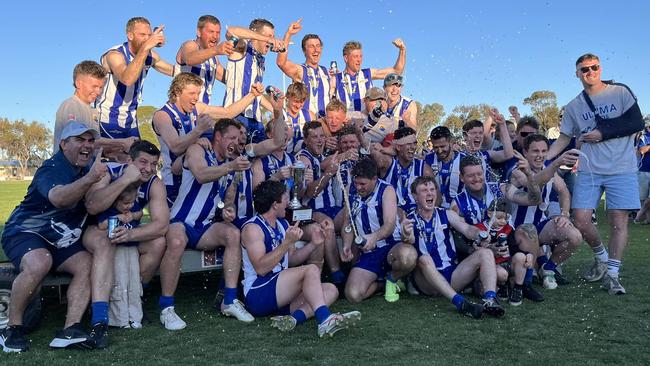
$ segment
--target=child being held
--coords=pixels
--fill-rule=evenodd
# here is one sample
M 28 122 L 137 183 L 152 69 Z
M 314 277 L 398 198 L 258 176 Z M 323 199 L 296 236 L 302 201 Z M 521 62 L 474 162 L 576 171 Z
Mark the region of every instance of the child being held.
M 140 276 L 138 242 L 128 242 L 117 245 L 115 254 L 114 269 L 114 285 L 111 293 L 109 307 L 109 325 L 126 328 L 142 328 L 142 305 L 141 301 L 142 289 Z M 143 213 L 137 201 L 138 192 L 140 183 L 136 183 L 127 187 L 118 197 L 110 208 L 98 216 L 98 229 L 107 231 L 107 236 L 112 237 L 118 236 L 123 232 L 139 226 Z M 109 236 L 108 229 L 108 221 L 110 217 L 117 217 L 118 225 Z
M 475 225 L 480 229 L 489 233 L 490 239 L 490 244 L 489 248 L 492 249 L 495 256 L 495 263 L 506 269 L 510 274 L 510 281 L 515 283 L 509 292 L 507 284 L 499 290 L 499 297 L 508 298 L 510 304 L 514 306 L 520 305 L 523 298 L 523 286 L 527 270 L 532 268 L 534 259 L 532 254 L 518 251 L 514 235 L 514 229 L 509 223 L 509 215 L 507 211 L 505 198 L 500 198 L 496 199 L 490 204 L 487 214 L 487 221 Z

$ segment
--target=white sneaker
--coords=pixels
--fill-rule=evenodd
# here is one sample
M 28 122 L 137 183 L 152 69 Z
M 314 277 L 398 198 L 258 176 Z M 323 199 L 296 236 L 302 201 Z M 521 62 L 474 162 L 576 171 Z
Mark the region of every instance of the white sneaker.
M 607 290 L 610 295 L 622 295 L 627 293 L 624 288 L 620 283 L 619 279 L 618 274 L 606 273 L 603 278 L 603 282 L 602 287 Z
M 607 272 L 607 265 L 605 262 L 601 262 L 596 257 L 593 262 L 586 270 L 583 276 L 584 279 L 589 282 L 593 282 L 601 280 Z
M 540 271 L 542 275 L 543 280 L 542 281 L 544 288 L 552 290 L 557 288 L 557 284 L 554 271 L 541 269 Z
M 271 326 L 280 330 L 284 332 L 293 330 L 297 324 L 297 320 L 293 316 L 289 315 L 284 315 L 282 316 L 277 316 L 271 317 Z
M 174 306 L 169 306 L 161 311 L 160 318 L 160 322 L 164 325 L 167 330 L 180 330 L 185 328 L 187 324 L 175 313 Z
M 361 313 L 357 311 L 352 311 L 345 314 L 335 313 L 331 314 L 323 323 L 319 324 L 318 329 L 318 334 L 321 338 L 326 335 L 332 336 L 340 330 L 345 329 L 356 324 L 361 318 Z
M 234 299 L 233 304 L 228 305 L 224 305 L 223 309 L 221 311 L 222 314 L 227 316 L 234 317 L 243 322 L 249 323 L 254 321 L 254 317 L 247 311 L 242 303 L 238 299 Z

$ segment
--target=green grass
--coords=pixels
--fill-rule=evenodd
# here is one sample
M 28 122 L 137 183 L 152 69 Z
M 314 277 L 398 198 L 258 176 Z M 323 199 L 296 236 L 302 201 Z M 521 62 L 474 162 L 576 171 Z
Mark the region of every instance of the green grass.
M 622 281 L 628 292 L 626 296 L 612 297 L 599 288 L 599 284 L 588 284 L 577 279 L 580 270 L 591 261 L 591 254 L 586 245 L 564 265 L 575 284 L 544 292 L 547 300 L 539 304 L 527 302 L 516 308 L 506 305 L 507 313 L 503 319 L 486 318 L 475 320 L 458 315 L 447 300 L 404 295 L 397 303 L 389 304 L 378 296 L 355 306 L 342 299 L 334 304 L 333 311 L 361 310 L 363 318 L 358 327 L 339 333 L 332 339 L 318 339 L 315 322 L 311 320 L 290 333 L 280 333 L 270 327 L 268 319 L 258 319 L 249 326 L 218 315 L 211 309 L 218 273 L 206 273 L 182 277 L 177 296 L 177 311 L 189 324 L 185 330 L 174 332 L 165 331 L 157 322 L 157 307 L 158 283 L 153 283 L 154 293 L 145 309 L 154 323 L 140 330 L 111 330 L 111 343 L 108 350 L 87 352 L 77 351 L 50 351 L 47 346 L 57 328 L 62 326 L 66 306 L 59 304 L 56 289 L 48 289 L 44 292 L 46 317 L 40 328 L 30 336 L 32 343 L 30 352 L 18 355 L 0 354 L 0 364 L 22 365 L 45 364 L 53 365 L 100 364 L 138 365 L 149 364 L 242 364 L 250 365 L 299 364 L 346 365 L 350 364 L 397 365 L 479 365 L 499 363 L 518 365 L 546 364 L 603 365 L 607 364 L 634 365 L 650 364 L 647 348 L 650 325 L 650 271 L 647 264 L 650 260 L 649 226 L 630 225 L 630 240 L 622 271 Z M 605 229 L 605 219 L 599 211 L 599 230 Z

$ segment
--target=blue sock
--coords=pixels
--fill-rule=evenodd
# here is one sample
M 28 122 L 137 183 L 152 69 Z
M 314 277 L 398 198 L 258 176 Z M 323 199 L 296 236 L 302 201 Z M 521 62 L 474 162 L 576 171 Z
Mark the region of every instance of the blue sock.
M 290 315 L 295 318 L 297 322 L 297 324 L 301 324 L 305 322 L 307 318 L 306 317 L 305 313 L 301 310 L 297 310 Z
M 398 281 L 393 278 L 391 273 L 389 272 L 388 272 L 385 277 L 386 280 L 392 282 L 392 283 L 396 283 Z
M 337 284 L 345 282 L 345 277 L 346 279 L 345 273 L 340 270 L 338 270 L 336 271 L 331 273 L 331 278 L 333 283 Z
M 321 306 L 315 310 L 315 316 L 319 324 L 323 323 L 330 315 L 330 311 L 326 305 Z
M 174 296 L 160 296 L 159 301 L 159 306 L 161 310 L 171 306 L 174 306 Z
M 545 255 L 540 255 L 542 256 L 538 256 L 536 261 L 539 267 L 541 268 L 543 267 L 545 263 L 549 261 L 548 257 Z
M 534 273 L 532 268 L 530 268 L 526 270 L 526 272 L 524 282 L 525 285 L 530 285 L 532 282 L 533 277 L 533 273 Z
M 456 307 L 459 311 L 461 310 L 461 306 L 464 301 L 465 303 L 465 299 L 462 295 L 458 294 L 454 295 L 454 296 L 451 301 Z
M 225 287 L 224 290 L 224 297 L 223 302 L 226 306 L 232 304 L 237 297 L 237 288 L 231 288 Z
M 496 297 L 496 292 L 494 291 L 486 291 L 483 297 L 485 299 L 492 299 Z
M 545 270 L 554 271 L 557 266 L 557 264 L 553 262 L 553 261 L 549 259 L 544 265 L 542 268 Z
M 108 318 L 109 302 L 98 301 L 100 302 L 92 302 L 91 307 L 91 314 L 92 312 L 91 321 L 91 325 L 98 324 L 96 323 L 108 324 Z

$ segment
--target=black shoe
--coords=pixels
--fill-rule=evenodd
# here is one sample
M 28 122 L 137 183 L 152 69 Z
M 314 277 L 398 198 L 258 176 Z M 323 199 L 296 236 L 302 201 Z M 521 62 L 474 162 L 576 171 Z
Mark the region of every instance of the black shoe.
M 571 281 L 556 269 L 554 269 L 556 283 L 560 286 L 571 284 Z
M 501 304 L 499 302 L 497 298 L 491 298 L 489 299 L 483 299 L 482 302 L 483 307 L 483 311 L 489 315 L 496 317 L 501 317 L 505 315 L 505 310 Z
M 87 343 L 93 348 L 98 349 L 105 349 L 108 345 L 108 324 L 102 323 L 95 323 L 92 327 Z
M 521 285 L 515 285 L 510 291 L 509 298 L 508 300 L 510 305 L 514 306 L 518 306 L 521 305 L 523 298 L 523 286 Z
M 507 284 L 503 284 L 505 285 L 500 286 L 497 291 L 497 297 L 502 301 L 507 301 L 509 298 L 509 288 Z
M 92 349 L 88 343 L 89 335 L 80 323 L 76 323 L 57 332 L 54 338 L 49 345 L 52 348 L 61 349 L 65 348 L 88 349 Z
M 461 303 L 461 307 L 459 310 L 460 313 L 464 315 L 472 317 L 476 319 L 478 319 L 482 317 L 483 310 L 483 306 L 466 300 Z
M 5 353 L 16 352 L 26 352 L 29 348 L 29 342 L 26 338 L 24 329 L 22 325 L 16 325 L 12 326 L 9 326 L 0 332 L 0 345 Z
M 534 302 L 540 302 L 544 300 L 544 298 L 542 294 L 533 288 L 531 284 L 529 284 L 523 286 L 523 297 Z

